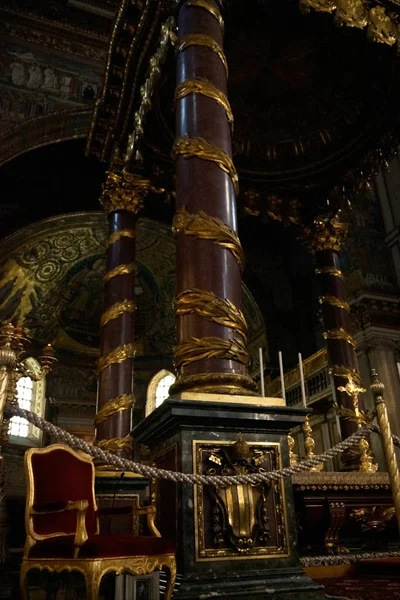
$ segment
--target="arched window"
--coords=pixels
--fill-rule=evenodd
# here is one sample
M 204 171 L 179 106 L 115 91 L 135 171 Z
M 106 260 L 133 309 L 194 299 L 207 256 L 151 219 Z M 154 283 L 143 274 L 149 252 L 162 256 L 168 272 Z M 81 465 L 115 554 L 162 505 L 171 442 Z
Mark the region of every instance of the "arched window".
M 45 402 L 45 380 L 35 381 L 29 377 L 21 377 L 17 382 L 17 400 L 20 407 L 33 412 L 40 416 L 44 416 Z M 39 445 L 42 437 L 42 431 L 21 417 L 12 417 L 9 426 L 9 441 L 12 443 L 27 445 Z M 33 359 L 29 358 L 31 367 Z
M 146 407 L 145 414 L 148 415 L 159 406 L 160 406 L 169 395 L 169 390 L 172 384 L 175 382 L 176 378 L 170 371 L 163 369 L 154 375 L 148 386 L 147 393 Z

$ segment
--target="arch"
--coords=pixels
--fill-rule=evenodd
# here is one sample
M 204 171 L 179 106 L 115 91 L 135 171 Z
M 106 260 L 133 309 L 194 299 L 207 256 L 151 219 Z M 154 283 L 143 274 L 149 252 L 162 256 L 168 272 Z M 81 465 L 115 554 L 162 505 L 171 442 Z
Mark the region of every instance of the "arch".
M 145 416 L 147 416 L 157 408 L 168 395 L 168 392 L 163 399 L 158 404 L 157 392 L 162 384 L 164 380 L 169 383 L 168 388 L 172 385 L 176 378 L 174 374 L 166 369 L 162 369 L 154 375 L 150 381 L 147 389 L 147 393 L 145 411 Z
M 0 166 L 18 156 L 26 152 L 51 144 L 74 139 L 83 138 L 87 136 L 92 110 L 85 106 L 72 109 L 56 111 L 43 115 L 29 119 L 21 123 L 16 124 L 0 132 Z

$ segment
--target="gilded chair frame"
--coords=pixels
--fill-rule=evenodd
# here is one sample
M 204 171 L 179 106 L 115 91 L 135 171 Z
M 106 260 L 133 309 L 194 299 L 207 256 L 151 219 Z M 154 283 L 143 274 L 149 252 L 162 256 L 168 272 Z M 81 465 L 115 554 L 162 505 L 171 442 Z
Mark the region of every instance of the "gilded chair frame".
M 20 581 L 21 599 L 27 600 L 26 584 L 26 578 L 29 571 L 36 569 L 40 571 L 47 570 L 51 572 L 76 571 L 82 573 L 85 579 L 88 600 L 97 600 L 101 581 L 104 575 L 110 572 L 117 574 L 126 573 L 134 575 L 147 575 L 166 566 L 170 573 L 166 591 L 165 600 L 171 600 L 176 577 L 176 562 L 174 553 L 151 556 L 143 555 L 103 558 L 78 558 L 79 549 L 88 538 L 86 527 L 86 514 L 89 504 L 87 500 L 70 501 L 65 508 L 58 510 L 49 510 L 48 514 L 73 510 L 77 512 L 77 524 L 74 541 L 74 558 L 29 558 L 29 550 L 39 541 L 69 534 L 60 532 L 44 535 L 38 534 L 34 531 L 33 522 L 33 515 L 38 514 L 34 509 L 35 485 L 32 464 L 32 456 L 37 453 L 44 454 L 58 449 L 66 451 L 80 460 L 92 464 L 92 498 L 94 510 L 98 513 L 97 505 L 94 492 L 95 476 L 94 466 L 90 456 L 80 451 L 75 451 L 63 444 L 55 444 L 44 448 L 30 448 L 25 455 L 25 468 L 27 487 L 27 496 L 25 512 L 25 523 L 27 536 L 20 574 Z M 138 515 L 146 515 L 148 527 L 153 536 L 162 537 L 155 525 L 155 507 L 151 505 L 134 509 Z M 96 534 L 99 532 L 98 516 Z M 39 514 L 46 514 L 42 510 Z

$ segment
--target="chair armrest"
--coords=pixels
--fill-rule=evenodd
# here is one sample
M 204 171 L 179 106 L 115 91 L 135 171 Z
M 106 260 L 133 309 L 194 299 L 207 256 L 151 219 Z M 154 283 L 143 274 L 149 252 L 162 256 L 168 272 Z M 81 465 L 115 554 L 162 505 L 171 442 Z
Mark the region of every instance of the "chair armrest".
M 97 515 L 99 518 L 106 517 L 112 518 L 115 517 L 127 516 L 132 515 L 135 510 L 133 506 L 123 506 L 121 507 L 108 507 L 102 508 L 97 510 Z
M 161 534 L 155 524 L 156 509 L 154 505 L 149 505 L 147 506 L 134 508 L 137 515 L 147 515 L 147 525 L 149 530 L 152 535 L 157 537 L 161 537 Z
M 80 547 L 87 541 L 88 537 L 86 527 L 86 514 L 89 504 L 87 500 L 79 500 L 75 501 L 69 501 L 65 503 L 49 503 L 41 505 L 33 505 L 29 510 L 29 520 L 30 530 L 29 535 L 38 542 L 43 536 L 38 537 L 34 532 L 33 520 L 32 517 L 42 515 L 60 513 L 72 510 L 77 511 L 77 523 L 74 541 L 74 545 L 75 549 L 74 553 L 74 557 L 76 557 Z

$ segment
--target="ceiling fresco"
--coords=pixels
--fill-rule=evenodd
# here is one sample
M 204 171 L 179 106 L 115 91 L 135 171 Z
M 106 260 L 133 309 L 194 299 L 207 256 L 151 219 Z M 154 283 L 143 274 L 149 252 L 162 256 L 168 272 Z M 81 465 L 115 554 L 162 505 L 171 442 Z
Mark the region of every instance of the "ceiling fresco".
M 23 324 L 32 339 L 39 344 L 52 343 L 57 347 L 93 355 L 98 354 L 99 340 L 99 323 L 102 310 L 102 282 L 107 233 L 106 217 L 100 212 L 76 213 L 47 219 L 24 228 L 0 242 L 0 254 L 3 258 L 0 268 L 0 322 L 13 321 Z M 138 271 L 135 287 L 138 309 L 136 313 L 136 343 L 138 356 L 158 355 L 171 357 L 175 337 L 175 322 L 173 308 L 175 288 L 175 241 L 167 225 L 147 219 L 140 219 L 138 223 L 137 253 Z M 266 346 L 264 322 L 258 307 L 248 290 L 244 285 L 244 310 L 249 326 L 250 347 Z

